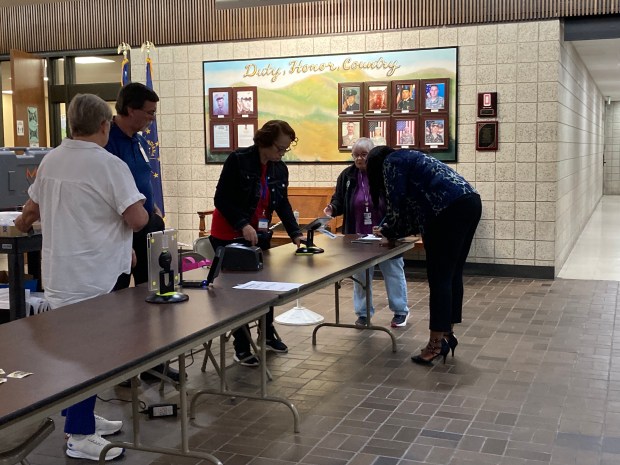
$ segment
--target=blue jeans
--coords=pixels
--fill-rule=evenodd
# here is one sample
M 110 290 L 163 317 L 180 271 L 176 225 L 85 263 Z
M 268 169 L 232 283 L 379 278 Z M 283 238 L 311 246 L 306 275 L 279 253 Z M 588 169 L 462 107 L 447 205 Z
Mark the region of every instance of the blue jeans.
M 395 315 L 404 315 L 409 313 L 409 309 L 407 305 L 407 288 L 404 270 L 404 259 L 399 257 L 381 262 L 378 266 L 383 275 L 388 298 L 389 307 Z M 353 275 L 354 281 L 353 299 L 355 312 L 358 317 L 366 317 L 366 292 L 364 288 L 366 281 L 366 275 L 365 270 Z M 370 287 L 370 297 L 371 301 L 370 316 L 374 315 L 374 305 L 372 305 L 372 284 Z M 374 267 L 370 269 L 370 278 L 371 284 L 374 274 Z
M 96 399 L 95 395 L 67 408 L 62 411 L 62 415 L 66 417 L 65 423 L 64 432 L 68 434 L 76 434 L 89 435 L 95 433 L 95 422 L 94 411 Z

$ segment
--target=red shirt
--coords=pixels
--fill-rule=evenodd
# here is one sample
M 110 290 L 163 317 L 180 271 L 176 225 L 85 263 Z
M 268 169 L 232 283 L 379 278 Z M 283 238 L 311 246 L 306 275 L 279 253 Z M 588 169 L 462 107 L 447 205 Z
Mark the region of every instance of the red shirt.
M 212 216 L 211 231 L 209 233 L 218 239 L 225 240 L 232 240 L 239 237 L 243 237 L 241 231 L 233 228 L 219 210 L 215 209 Z M 258 220 L 265 217 L 269 206 L 269 191 L 266 180 L 267 164 L 261 165 L 260 196 L 257 207 L 252 216 L 249 223 L 254 229 L 258 229 Z

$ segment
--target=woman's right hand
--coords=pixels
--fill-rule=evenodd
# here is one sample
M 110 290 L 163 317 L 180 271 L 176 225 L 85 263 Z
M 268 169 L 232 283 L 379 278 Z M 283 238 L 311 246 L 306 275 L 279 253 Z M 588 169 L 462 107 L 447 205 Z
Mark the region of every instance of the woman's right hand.
M 331 217 L 333 212 L 332 206 L 330 205 L 328 205 L 323 211 L 324 215 L 327 216 Z
M 253 246 L 255 246 L 258 242 L 258 238 L 256 230 L 250 225 L 248 224 L 241 229 L 244 239 L 247 241 Z

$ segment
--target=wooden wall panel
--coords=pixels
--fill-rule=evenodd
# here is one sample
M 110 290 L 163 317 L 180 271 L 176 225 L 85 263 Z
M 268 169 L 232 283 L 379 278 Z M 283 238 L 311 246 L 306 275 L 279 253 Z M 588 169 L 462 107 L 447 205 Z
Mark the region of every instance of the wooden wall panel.
M 579 16 L 615 14 L 620 13 L 619 6 L 620 0 L 338 0 L 265 6 L 241 9 L 215 10 L 214 0 L 82 0 L 0 8 L 0 55 L 8 55 L 10 49 L 38 52 L 115 48 L 122 41 L 136 47 L 148 39 L 159 46 L 186 43 L 200 43 L 254 39 L 279 38 L 444 26 L 548 19 Z

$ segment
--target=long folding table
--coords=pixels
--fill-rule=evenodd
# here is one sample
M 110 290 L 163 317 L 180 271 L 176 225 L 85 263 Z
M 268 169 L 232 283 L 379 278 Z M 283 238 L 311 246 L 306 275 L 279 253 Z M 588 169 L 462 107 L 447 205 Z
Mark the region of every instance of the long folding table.
M 185 366 L 185 352 L 249 322 L 259 319 L 264 329 L 266 313 L 275 306 L 284 304 L 404 252 L 413 247 L 413 243 L 401 243 L 393 247 L 381 247 L 377 244 L 354 244 L 348 236 L 330 240 L 320 237 L 316 243 L 325 249 L 325 253 L 311 256 L 296 256 L 294 246 L 281 246 L 265 253 L 264 268 L 257 272 L 223 272 L 209 289 L 186 289 L 190 301 L 178 304 L 160 305 L 146 303 L 147 289 L 141 286 L 120 291 L 61 308 L 54 311 L 0 325 L 0 367 L 8 373 L 20 370 L 34 373 L 26 378 L 9 380 L 0 386 L 0 432 L 34 422 L 132 377 L 134 408 L 134 437 L 132 443 L 113 443 L 111 447 L 117 446 L 164 454 L 197 457 L 221 464 L 212 454 L 188 450 Z M 135 377 L 144 370 L 178 356 L 180 365 L 181 449 L 168 449 L 143 445 L 140 441 Z M 285 292 L 233 289 L 234 286 L 251 280 L 300 283 L 296 289 Z M 288 406 L 294 417 L 294 430 L 298 431 L 299 417 L 294 406 L 285 399 L 266 396 L 265 363 L 261 363 L 261 395 L 252 398 L 281 402 Z M 261 331 L 261 359 L 265 360 L 265 331 Z M 243 397 L 251 396 L 226 391 L 222 381 L 220 393 Z M 197 391 L 197 395 L 212 391 Z

